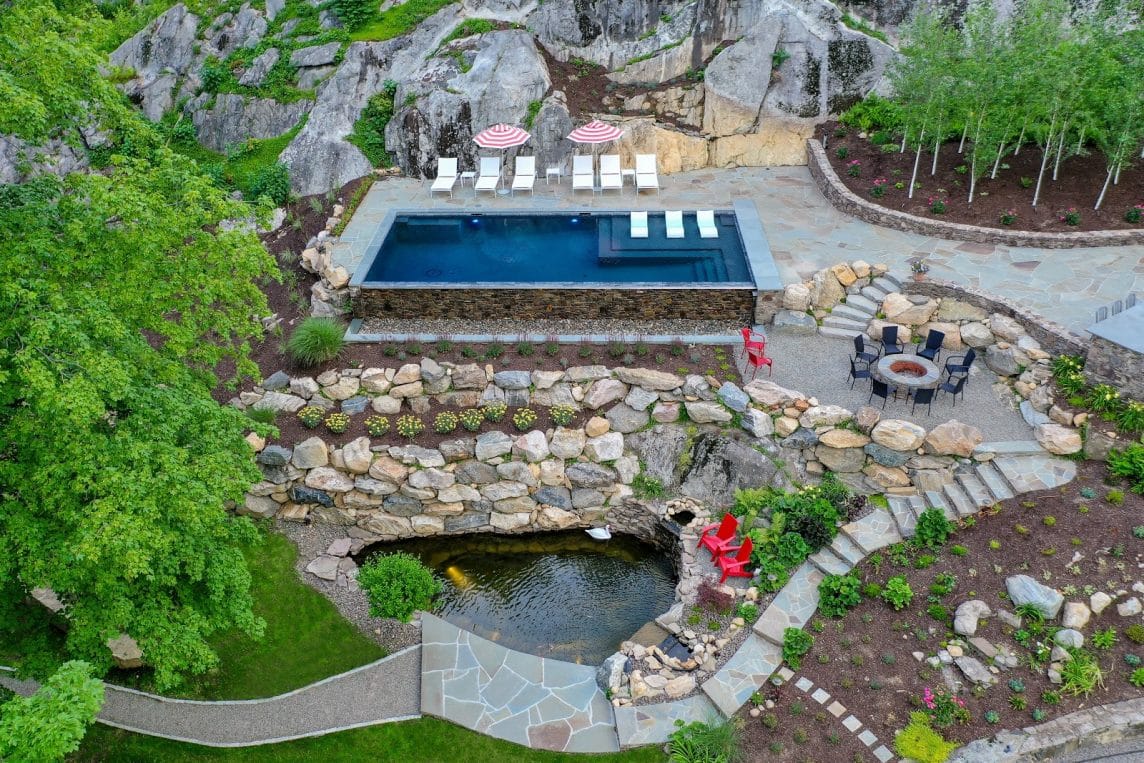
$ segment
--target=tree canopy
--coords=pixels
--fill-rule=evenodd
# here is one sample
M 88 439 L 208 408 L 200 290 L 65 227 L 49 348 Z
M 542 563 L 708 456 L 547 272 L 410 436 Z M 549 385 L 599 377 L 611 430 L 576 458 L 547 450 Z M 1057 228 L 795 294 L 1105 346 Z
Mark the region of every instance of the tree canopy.
M 71 661 L 63 664 L 31 697 L 16 697 L 0 705 L 0 760 L 23 761 L 55 761 L 76 750 L 103 703 L 104 689 L 102 682 L 92 677 L 92 666 L 81 661 Z
M 246 222 L 252 207 L 232 200 L 200 173 L 195 163 L 168 150 L 96 70 L 102 60 L 84 36 L 85 19 L 60 12 L 48 0 L 16 0 L 0 14 L 0 83 L 36 116 L 21 128 L 8 99 L 0 95 L 0 131 L 10 130 L 34 144 L 88 124 L 102 130 L 101 170 L 58 178 L 43 175 L 19 186 L 0 186 L 0 420 L 0 630 L 10 624 L 30 589 L 49 586 L 66 606 L 67 652 L 90 662 L 100 674 L 111 664 L 106 641 L 126 632 L 138 641 L 160 687 L 176 685 L 182 673 L 207 671 L 217 660 L 206 639 L 221 630 L 238 629 L 256 637 L 263 625 L 251 610 L 250 577 L 240 550 L 258 537 L 253 524 L 226 511 L 259 476 L 243 434 L 255 425 L 241 413 L 211 399 L 215 368 L 226 359 L 241 373 L 255 373 L 248 344 L 262 334 L 258 318 L 269 311 L 258 283 L 277 274 L 274 263 Z M 65 81 L 57 104 L 54 78 L 62 71 Z

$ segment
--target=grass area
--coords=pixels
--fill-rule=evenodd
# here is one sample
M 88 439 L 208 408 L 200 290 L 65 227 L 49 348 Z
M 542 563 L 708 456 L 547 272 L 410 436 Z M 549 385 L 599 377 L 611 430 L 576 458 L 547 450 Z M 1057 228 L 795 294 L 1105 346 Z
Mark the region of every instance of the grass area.
M 254 578 L 253 591 L 256 613 L 266 620 L 267 626 L 263 641 L 254 642 L 239 633 L 224 634 L 212 642 L 220 657 L 220 669 L 189 680 L 175 696 L 198 699 L 244 699 L 273 696 L 371 662 L 384 656 L 384 650 L 361 634 L 354 625 L 344 619 L 329 600 L 300 581 L 293 568 L 297 551 L 290 539 L 276 533 L 268 533 L 265 542 L 246 554 Z M 107 680 L 117 683 L 125 683 L 113 674 Z M 146 680 L 130 684 L 146 688 Z
M 665 758 L 659 747 L 646 747 L 621 753 L 589 756 L 564 754 L 533 750 L 491 738 L 433 718 L 423 719 L 352 730 L 310 739 L 250 748 L 216 749 L 158 739 L 99 725 L 90 730 L 80 750 L 68 760 L 79 762 L 116 761 L 163 761 L 167 763 L 186 761 L 270 762 L 291 761 L 363 761 L 406 763 L 453 763 L 460 760 L 487 763 L 552 763 L 576 760 L 598 763 L 658 763 Z
M 262 140 L 249 139 L 233 147 L 226 155 L 201 146 L 195 139 L 183 140 L 171 139 L 170 146 L 173 150 L 195 160 L 206 173 L 217 176 L 219 181 L 228 187 L 239 189 L 248 194 L 252 182 L 261 170 L 276 163 L 279 155 L 307 122 L 304 116 L 297 126 L 279 137 Z M 175 114 L 171 113 L 161 126 L 169 130 Z
M 889 42 L 887 35 L 883 32 L 875 28 L 863 19 L 848 13 L 843 13 L 842 20 L 843 24 L 848 27 L 888 44 Z
M 409 0 L 405 3 L 398 5 L 378 14 L 375 19 L 350 34 L 351 41 L 382 41 L 392 39 L 411 32 L 417 25 L 443 8 L 453 3 L 456 0 Z

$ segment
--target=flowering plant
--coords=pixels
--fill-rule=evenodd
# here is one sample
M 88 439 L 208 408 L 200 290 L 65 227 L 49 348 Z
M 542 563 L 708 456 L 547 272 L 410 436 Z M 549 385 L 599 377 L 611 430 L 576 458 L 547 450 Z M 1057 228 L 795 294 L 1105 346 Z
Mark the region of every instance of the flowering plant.
M 859 177 L 861 174 L 861 162 L 856 159 L 847 163 L 847 172 L 850 177 Z
M 911 271 L 915 273 L 923 274 L 928 272 L 930 268 L 923 259 L 917 259 L 910 262 Z
M 331 413 L 325 419 L 325 424 L 328 430 L 335 434 L 340 434 L 345 432 L 350 422 L 350 417 L 343 413 Z
M 1144 217 L 1144 204 L 1136 204 L 1125 212 L 1124 220 L 1130 223 L 1139 223 Z
M 390 423 L 389 419 L 383 416 L 370 416 L 364 422 L 366 431 L 372 436 L 384 436 L 390 429 Z
M 1063 212 L 1059 219 L 1066 224 L 1072 226 L 1080 225 L 1081 219 L 1081 215 L 1074 206 Z
M 878 199 L 884 196 L 886 189 L 885 187 L 888 181 L 885 177 L 874 178 L 873 185 L 870 190 L 871 195 Z
M 947 207 L 945 200 L 938 196 L 931 196 L 928 200 L 931 212 L 935 214 L 945 214 Z
M 1007 226 L 1011 225 L 1016 221 L 1017 217 L 1016 209 L 1008 209 L 1000 215 L 1000 223 Z
M 970 714 L 963 701 L 959 698 L 951 695 L 945 689 L 940 689 L 936 692 L 927 687 L 923 690 L 922 701 L 935 726 L 941 728 L 950 726 L 955 723 L 964 724 L 970 720 Z

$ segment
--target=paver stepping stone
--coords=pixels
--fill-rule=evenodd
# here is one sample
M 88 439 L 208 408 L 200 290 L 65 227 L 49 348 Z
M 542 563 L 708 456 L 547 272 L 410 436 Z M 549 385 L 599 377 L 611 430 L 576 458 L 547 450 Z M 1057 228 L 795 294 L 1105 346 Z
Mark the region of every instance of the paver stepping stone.
M 809 563 L 804 563 L 792 576 L 754 626 L 755 632 L 777 645 L 781 646 L 783 639 L 783 631 L 789 627 L 801 628 L 814 616 L 819 599 L 818 586 L 825 577 L 822 572 Z
M 835 537 L 830 546 L 831 550 L 841 558 L 847 561 L 852 567 L 863 559 L 866 555 L 850 538 L 845 535 L 840 533 Z
M 681 700 L 648 705 L 620 707 L 615 709 L 616 724 L 621 748 L 628 748 L 651 744 L 663 744 L 676 729 L 675 720 L 706 722 L 716 715 L 717 710 L 705 694 L 700 693 Z
M 1052 457 L 1046 454 L 1041 456 L 996 457 L 993 462 L 1013 487 L 1019 492 L 1027 492 L 1054 488 L 1072 481 L 1076 475 L 1076 464 L 1071 461 Z
M 867 555 L 886 546 L 899 542 L 903 539 L 897 528 L 891 513 L 881 509 L 876 509 L 857 521 L 845 525 L 840 529 Z
M 970 516 L 976 513 L 976 509 L 971 500 L 966 494 L 962 488 L 957 485 L 952 484 L 944 486 L 943 491 L 956 510 L 958 517 L 963 517 Z
M 848 731 L 855 732 L 857 729 L 862 727 L 862 723 L 854 715 L 850 715 L 842 721 L 843 725 Z
M 842 714 L 846 712 L 846 708 L 838 702 L 834 701 L 827 707 L 827 711 L 836 718 L 840 717 Z
M 900 496 L 890 496 L 888 499 L 891 513 L 898 527 L 900 534 L 905 538 L 911 537 L 915 534 L 916 528 L 917 518 L 911 509 L 908 499 Z
M 888 763 L 895 755 L 886 747 L 883 745 L 875 749 L 874 752 L 875 757 L 882 763 Z
M 941 509 L 946 518 L 951 521 L 956 521 L 959 517 L 957 511 L 946 498 L 942 492 L 930 490 L 924 493 L 926 501 L 930 507 Z
M 703 691 L 724 715 L 731 716 L 758 690 L 782 662 L 781 648 L 752 633 L 722 668 L 702 685 Z
M 849 563 L 838 558 L 828 547 L 824 547 L 807 559 L 824 573 L 832 575 L 844 575 L 853 567 Z
M 974 506 L 981 508 L 987 507 L 991 505 L 995 502 L 992 496 L 976 474 L 971 472 L 963 472 L 955 477 L 968 495 Z
M 595 668 L 522 654 L 479 637 L 426 613 L 422 620 L 422 711 L 488 735 L 536 748 L 567 752 L 605 752 L 619 750 L 612 706 L 595 682 Z
M 804 692 L 808 692 L 812 689 L 814 685 L 812 681 L 805 677 L 800 677 L 795 686 L 800 690 Z
M 999 470 L 992 463 L 984 463 L 977 467 L 978 476 L 996 500 L 1005 500 L 1014 497 L 1014 493 Z
M 858 736 L 859 740 L 863 742 L 868 748 L 877 742 L 877 737 L 868 729 L 864 729 Z

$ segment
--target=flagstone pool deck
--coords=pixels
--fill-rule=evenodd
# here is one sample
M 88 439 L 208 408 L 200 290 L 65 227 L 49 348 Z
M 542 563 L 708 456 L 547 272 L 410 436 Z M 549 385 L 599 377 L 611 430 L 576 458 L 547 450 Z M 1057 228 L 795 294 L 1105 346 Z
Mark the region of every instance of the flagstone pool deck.
M 630 184 L 620 192 L 572 192 L 570 181 L 537 184 L 535 194 L 477 196 L 471 188 L 458 186 L 453 196 L 429 193 L 429 182 L 392 176 L 377 180 L 334 247 L 333 259 L 352 272 L 378 225 L 390 209 L 463 210 L 681 209 L 730 208 L 735 200 L 746 199 L 755 203 L 783 283 L 801 281 L 817 270 L 845 259 L 883 262 L 898 272 L 907 272 L 906 263 L 911 258 L 926 256 L 933 277 L 985 290 L 1021 304 L 1083 335 L 1097 308 L 1123 298 L 1131 291 L 1144 291 L 1144 246 L 1096 247 L 1055 250 L 951 241 L 871 225 L 836 210 L 817 188 L 806 167 L 711 169 L 661 176 L 662 193 L 636 193 Z

